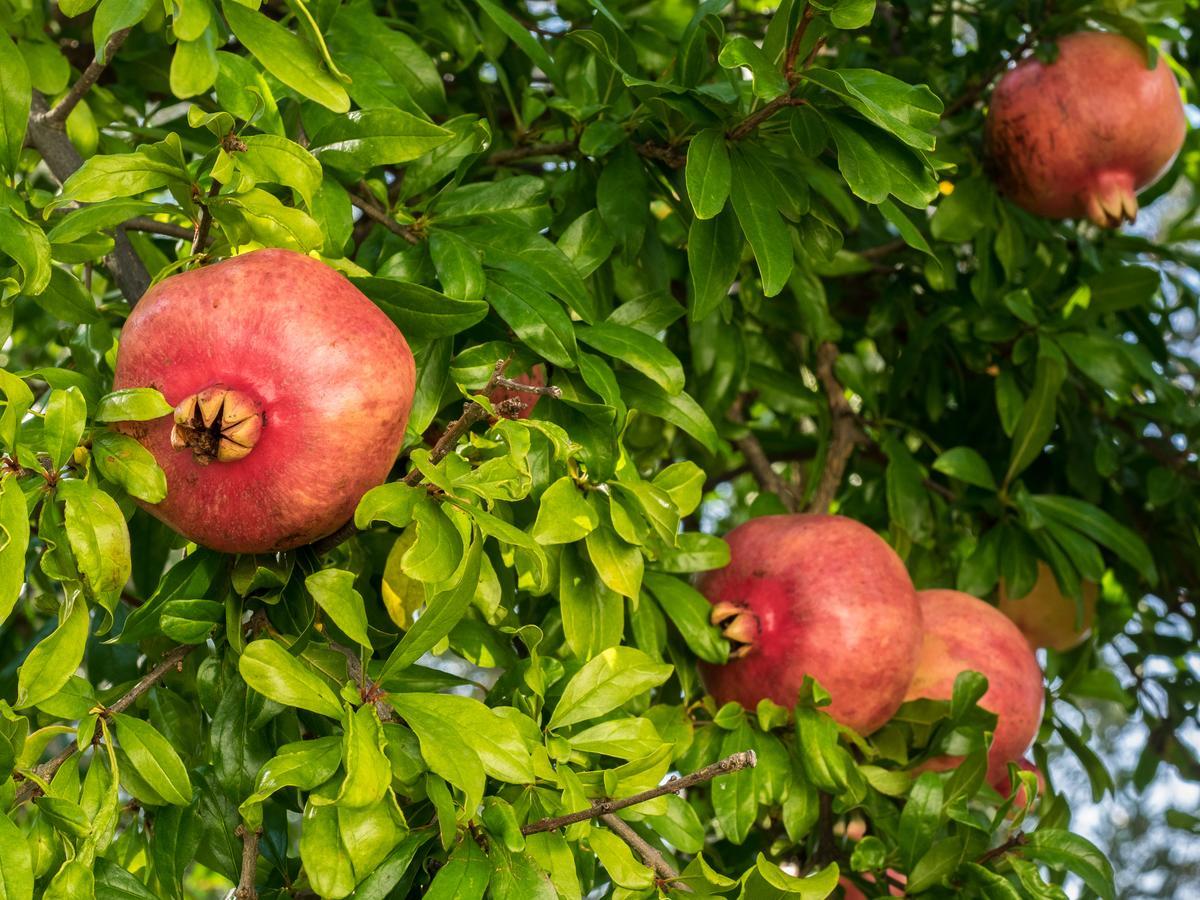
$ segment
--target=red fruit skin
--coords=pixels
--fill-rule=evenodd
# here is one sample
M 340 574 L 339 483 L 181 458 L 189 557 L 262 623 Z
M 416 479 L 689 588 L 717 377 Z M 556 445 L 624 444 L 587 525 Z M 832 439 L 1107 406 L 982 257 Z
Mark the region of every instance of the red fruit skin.
M 903 564 L 891 547 L 868 527 L 845 517 L 825 515 L 779 515 L 756 518 L 734 529 L 725 537 L 732 551 L 729 567 L 704 574 L 697 585 L 712 604 L 726 601 L 746 607 L 758 617 L 759 632 L 747 654 L 722 665 L 701 664 L 701 673 L 709 691 L 719 703 L 737 702 L 752 711 L 763 697 L 789 708 L 795 704 L 805 673 L 812 675 L 833 696 L 826 709 L 836 720 L 865 735 L 877 729 L 895 713 L 915 670 L 921 646 L 921 612 L 911 580 Z
M 918 593 L 926 629 L 917 669 L 904 699 L 951 699 L 955 679 L 962 671 L 975 670 L 988 678 L 989 686 L 979 705 L 999 716 L 988 760 L 988 783 L 1006 775 L 1006 765 L 1021 758 L 1032 744 L 1042 720 L 1044 704 L 1043 676 L 1036 657 L 1019 629 L 1000 611 L 982 600 L 954 590 L 925 590 Z M 929 761 L 922 769 L 939 771 L 955 767 L 960 758 L 944 757 Z
M 525 405 L 513 418 L 518 419 L 529 419 L 534 408 L 540 399 L 542 395 L 519 391 L 503 387 L 497 387 L 490 395 L 491 402 L 496 405 L 506 400 L 516 398 Z M 512 381 L 535 387 L 544 387 L 546 383 L 546 370 L 543 364 L 537 363 L 529 371 L 512 377 Z
M 1031 57 L 1004 75 L 993 93 L 984 137 L 990 169 L 1000 191 L 1030 213 L 1051 218 L 1090 218 L 1102 227 L 1112 227 L 1137 215 L 1136 192 L 1150 185 L 1164 173 L 1181 148 L 1188 126 L 1175 77 L 1162 59 L 1150 70 L 1143 50 L 1125 37 L 1113 33 L 1081 32 L 1058 39 L 1059 58 L 1048 66 Z
M 159 504 L 143 504 L 148 511 L 191 540 L 216 550 L 233 553 L 260 553 L 293 549 L 329 534 L 350 518 L 363 493 L 386 479 L 401 445 L 415 386 L 414 360 L 405 338 L 386 315 L 337 271 L 314 259 L 291 251 L 273 249 L 256 251 L 166 279 L 147 292 L 130 315 L 121 335 L 113 389 L 151 387 L 160 390 L 172 405 L 215 383 L 248 393 L 261 404 L 267 418 L 260 439 L 245 459 L 199 465 L 190 451 L 171 448 L 172 417 L 120 424 L 119 429 L 139 440 L 153 454 L 167 476 L 168 496 Z

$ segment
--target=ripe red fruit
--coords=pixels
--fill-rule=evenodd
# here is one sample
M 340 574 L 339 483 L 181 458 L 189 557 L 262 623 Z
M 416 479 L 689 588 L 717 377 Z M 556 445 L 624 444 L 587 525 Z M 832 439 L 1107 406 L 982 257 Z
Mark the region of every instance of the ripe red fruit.
M 504 387 L 497 387 L 491 392 L 490 399 L 495 407 L 505 400 L 518 399 L 524 406 L 511 418 L 520 419 L 528 419 L 540 398 L 539 394 L 520 391 Z M 546 383 L 546 370 L 543 364 L 539 363 L 531 367 L 529 371 L 511 377 L 511 380 L 521 384 L 537 387 L 544 387 Z
M 833 697 L 827 711 L 840 722 L 865 735 L 877 729 L 894 714 L 914 673 L 921 645 L 921 613 L 915 591 L 902 561 L 885 541 L 864 525 L 837 515 L 779 515 L 756 518 L 736 528 L 725 537 L 731 548 L 731 564 L 702 576 L 697 585 L 713 605 L 712 619 L 737 646 L 727 665 L 702 665 L 701 670 L 707 689 L 721 703 L 735 701 L 752 710 L 763 697 L 789 708 L 795 704 L 805 673 L 814 677 Z
M 988 678 L 988 688 L 979 705 L 999 716 L 988 758 L 988 776 L 990 783 L 1003 775 L 1008 762 L 1021 759 L 1032 743 L 1042 720 L 1044 700 L 1042 673 L 1033 652 L 1017 627 L 995 607 L 970 595 L 952 590 L 926 590 L 918 593 L 925 626 L 924 639 L 918 665 L 905 699 L 951 699 L 956 678 L 962 671 L 976 671 Z M 926 763 L 925 769 L 942 770 L 955 767 L 959 759 L 946 757 Z
M 1136 192 L 1158 180 L 1181 148 L 1187 124 L 1175 77 L 1163 59 L 1149 69 L 1144 50 L 1122 35 L 1084 31 L 1058 39 L 1058 59 L 1049 66 L 1031 57 L 1003 76 L 992 96 L 985 137 L 990 168 L 999 189 L 1027 211 L 1051 218 L 1075 218 L 1086 216 L 1101 227 L 1115 227 L 1137 216 Z
M 1051 569 L 1044 563 L 1039 562 L 1037 582 L 1027 595 L 1018 599 L 1009 598 L 1004 582 L 1000 584 L 998 608 L 1016 624 L 1033 648 L 1044 647 L 1064 652 L 1077 646 L 1089 636 L 1095 619 L 1098 590 L 1096 583 L 1089 581 L 1082 582 L 1083 618 L 1077 625 L 1075 600 L 1063 594 Z
M 414 359 L 403 336 L 386 315 L 334 269 L 302 254 L 283 250 L 262 250 L 168 278 L 149 290 L 132 312 L 121 335 L 113 388 L 153 387 L 161 391 L 176 412 L 152 422 L 127 422 L 119 426 L 149 449 L 167 476 L 167 498 L 145 509 L 193 541 L 223 552 L 251 553 L 287 550 L 326 536 L 350 518 L 361 495 L 386 479 L 401 445 L 415 385 Z

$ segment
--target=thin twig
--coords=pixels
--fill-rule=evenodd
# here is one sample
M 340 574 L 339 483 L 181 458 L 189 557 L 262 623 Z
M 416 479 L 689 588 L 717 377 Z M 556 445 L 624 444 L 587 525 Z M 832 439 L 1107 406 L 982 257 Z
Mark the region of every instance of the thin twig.
M 260 832 L 255 829 L 250 829 L 240 824 L 234 832 L 243 838 L 243 851 L 239 883 L 232 896 L 237 900 L 257 900 L 258 895 L 255 886 L 257 867 L 259 839 Z
M 196 224 L 191 251 L 193 256 L 197 255 L 207 246 L 212 219 L 209 207 L 208 201 L 217 196 L 221 187 L 220 182 L 214 178 L 207 195 L 207 200 L 200 202 L 200 217 Z
M 571 154 L 578 148 L 574 141 L 561 141 L 554 143 L 531 144 L 498 150 L 487 157 L 486 161 L 487 165 L 497 167 L 513 162 L 528 159 L 533 157 L 552 156 L 563 156 Z
M 599 816 L 602 822 L 636 852 L 650 868 L 654 870 L 660 879 L 665 882 L 672 882 L 680 878 L 679 874 L 660 852 L 645 840 L 630 826 L 614 814 L 609 813 Z M 681 892 L 689 893 L 693 892 L 687 884 L 674 886 Z
M 139 216 L 126 221 L 120 226 L 128 230 L 157 234 L 182 240 L 194 240 L 195 229 L 169 222 L 163 222 L 149 217 Z
M 805 105 L 807 101 L 801 98 L 796 98 L 785 95 L 774 99 L 749 116 L 728 132 L 728 139 L 733 140 L 739 140 L 744 138 L 749 134 L 760 124 L 770 118 L 783 108 Z
M 796 512 L 799 506 L 800 500 L 781 476 L 774 470 L 772 462 L 765 452 L 757 437 L 748 427 L 744 436 L 735 439 L 735 442 L 745 458 L 748 466 L 762 490 L 777 495 L 788 512 Z M 746 421 L 744 410 L 750 399 L 749 394 L 741 394 L 735 400 L 727 414 L 728 418 L 744 426 Z
M 992 860 L 1004 855 L 1011 851 L 1020 847 L 1027 843 L 1028 839 L 1024 832 L 1018 831 L 1011 836 L 1005 841 L 996 847 L 984 853 L 977 859 L 976 863 L 981 866 L 985 865 Z
M 180 645 L 168 652 L 159 663 L 144 676 L 125 694 L 104 710 L 104 715 L 108 716 L 124 712 L 140 697 L 169 672 L 180 667 L 184 658 L 194 649 L 194 645 Z M 49 761 L 36 768 L 34 772 L 41 781 L 49 782 L 61 767 L 77 752 L 77 745 L 71 744 Z M 18 805 L 36 796 L 42 789 L 36 780 L 30 778 L 22 782 L 17 789 L 14 803 Z
M 342 654 L 347 659 L 347 674 L 351 681 L 357 686 L 361 698 L 364 702 L 373 701 L 380 721 L 394 723 L 400 721 L 395 712 L 383 699 L 378 699 L 377 684 L 369 680 L 360 659 L 359 653 L 354 649 L 333 641 L 328 641 L 328 647 Z
M 831 419 L 831 434 L 823 468 L 813 495 L 806 511 L 810 513 L 825 513 L 839 490 L 848 461 L 856 445 L 863 440 L 863 435 L 841 385 L 835 377 L 834 368 L 838 354 L 836 346 L 827 342 L 818 347 L 817 355 L 816 376 L 824 388 L 829 406 Z
M 675 793 L 724 775 L 756 766 L 757 759 L 754 751 L 748 750 L 733 754 L 694 773 L 684 776 L 674 776 L 656 788 L 623 798 L 597 801 L 587 809 L 559 816 L 550 817 L 525 825 L 521 830 L 523 835 L 552 831 L 579 822 L 603 816 L 671 793 Z
M 420 243 L 420 237 L 413 229 L 396 221 L 386 212 L 380 209 L 373 203 L 365 198 L 353 193 L 349 193 L 351 203 L 362 211 L 367 217 L 380 224 L 409 243 L 415 245 Z
M 809 25 L 815 15 L 815 11 L 811 4 L 807 3 L 791 42 L 786 52 L 784 72 L 789 84 L 794 84 L 798 77 L 796 66 L 798 55 Z
M 555 386 L 541 386 L 528 384 L 505 377 L 493 378 L 495 387 L 503 388 L 513 391 L 553 397 L 559 400 L 562 396 L 562 390 Z
M 878 259 L 889 255 L 905 248 L 907 244 L 902 238 L 897 238 L 876 246 L 855 251 L 861 256 L 867 259 Z
M 94 58 L 65 96 L 52 109 L 40 115 L 40 122 L 51 127 L 62 128 L 70 114 L 90 89 L 98 80 L 115 54 L 129 35 L 131 28 L 125 28 L 115 32 L 108 38 L 103 51 L 104 60 Z

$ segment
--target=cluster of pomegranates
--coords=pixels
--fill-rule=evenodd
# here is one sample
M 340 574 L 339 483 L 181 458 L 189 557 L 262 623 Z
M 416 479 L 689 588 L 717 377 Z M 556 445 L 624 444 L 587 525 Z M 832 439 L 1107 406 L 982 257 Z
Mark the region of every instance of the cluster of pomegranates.
M 1033 592 L 1019 600 L 1002 595 L 1000 608 L 956 590 L 916 590 L 900 558 L 884 540 L 863 524 L 839 515 L 762 516 L 735 528 L 726 537 L 732 553 L 729 566 L 704 574 L 697 584 L 712 605 L 712 620 L 735 645 L 728 664 L 701 666 L 706 687 L 719 703 L 736 702 L 751 710 L 764 698 L 791 708 L 807 674 L 832 696 L 826 711 L 840 723 L 866 736 L 886 724 L 904 702 L 921 698 L 950 700 L 958 674 L 977 670 L 988 678 L 988 688 L 979 705 L 997 715 L 998 721 L 988 755 L 988 782 L 1000 791 L 1008 791 L 1008 763 L 1021 763 L 1041 724 L 1044 698 L 1042 673 L 1034 651 L 1037 645 L 1065 649 L 1085 639 L 1094 613 L 1094 585 L 1085 596 L 1090 614 L 1076 628 L 1074 604 L 1057 589 L 1052 572 L 1043 565 Z M 960 760 L 944 756 L 923 763 L 922 771 L 952 769 Z
M 1144 49 L 1122 35 L 1100 32 L 1082 32 L 1059 38 L 1055 62 L 1045 63 L 1030 57 L 1005 74 L 992 94 L 984 141 L 990 170 L 999 190 L 1028 212 L 1051 218 L 1087 218 L 1101 227 L 1115 227 L 1137 217 L 1137 192 L 1154 183 L 1168 168 L 1182 146 L 1187 124 L 1177 82 L 1165 60 L 1150 68 Z

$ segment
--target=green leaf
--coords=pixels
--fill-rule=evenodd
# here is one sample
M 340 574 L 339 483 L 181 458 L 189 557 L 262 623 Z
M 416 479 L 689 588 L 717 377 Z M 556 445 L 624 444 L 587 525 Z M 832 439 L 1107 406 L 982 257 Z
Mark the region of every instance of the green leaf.
M 144 192 L 158 190 L 170 184 L 185 185 L 190 184 L 190 174 L 183 164 L 181 143 L 177 135 L 173 134 L 158 144 L 145 145 L 132 153 L 93 156 L 68 178 L 54 204 L 60 205 L 73 201 L 94 202 L 133 196 Z
M 337 806 L 345 808 L 360 808 L 374 806 L 382 802 L 391 785 L 392 771 L 385 752 L 385 743 L 382 728 L 374 705 L 369 703 L 362 706 L 348 717 L 343 739 L 342 760 L 346 773 L 336 800 Z
M 1032 498 L 1034 505 L 1043 515 L 1079 532 L 1111 550 L 1135 568 L 1148 583 L 1153 584 L 1157 582 L 1157 571 L 1155 562 L 1147 546 L 1137 534 L 1121 524 L 1109 514 L 1091 504 L 1076 498 L 1054 495 L 1037 495 Z
M 776 206 L 777 198 L 772 195 L 767 182 L 743 153 L 735 152 L 732 159 L 732 180 L 730 193 L 733 207 L 740 225 L 752 249 L 760 270 L 765 296 L 772 297 L 779 293 L 786 284 L 794 266 L 791 231 Z
M 871 140 L 848 122 L 835 115 L 826 115 L 824 120 L 836 144 L 838 155 L 838 167 L 853 193 L 868 203 L 879 204 L 885 201 L 891 190 L 891 181 L 887 168 L 879 157 L 874 145 Z
M 960 446 L 944 452 L 934 461 L 933 468 L 937 471 L 970 484 L 990 490 L 996 490 L 996 483 L 984 458 L 975 449 L 965 446 Z
M 602 524 L 586 535 L 586 546 L 589 557 L 600 579 L 611 590 L 628 598 L 636 598 L 639 593 L 643 576 L 644 560 L 640 548 L 623 541 L 609 525 Z
M 927 86 L 909 84 L 877 70 L 845 68 L 831 69 L 814 67 L 804 71 L 803 77 L 842 98 L 845 103 L 876 125 L 895 136 L 908 145 L 921 150 L 932 151 L 936 144 L 933 132 L 940 122 L 943 104 Z
M 45 290 L 52 276 L 50 243 L 43 231 L 7 209 L 0 208 L 0 250 L 15 260 L 22 273 L 21 291 L 30 296 L 39 295 Z
M 449 231 L 435 230 L 429 237 L 430 255 L 445 293 L 452 298 L 465 301 L 479 301 L 483 299 L 486 281 L 480 254 L 471 244 Z
M 725 144 L 725 132 L 719 128 L 707 128 L 695 136 L 688 145 L 688 167 L 685 172 L 689 198 L 698 218 L 711 218 L 725 208 L 725 201 L 730 195 L 730 183 L 733 171 L 730 161 L 730 152 Z
M 486 773 L 493 778 L 513 784 L 529 784 L 535 780 L 530 753 L 516 725 L 510 719 L 473 698 L 448 694 L 407 693 L 390 696 L 389 701 L 396 710 L 411 726 L 414 720 L 424 722 L 434 719 L 457 730 L 460 735 L 471 735 L 470 745 L 477 755 Z
M 492 272 L 488 275 L 488 299 L 492 307 L 524 343 L 545 359 L 558 366 L 574 368 L 578 353 L 575 334 L 571 321 L 561 306 L 536 284 L 506 272 Z
M 624 628 L 624 601 L 620 594 L 608 588 L 576 546 L 563 547 L 559 560 L 559 578 L 558 593 L 563 632 L 570 651 L 581 659 L 590 659 L 602 651 L 619 644 Z
M 36 644 L 20 667 L 18 677 L 16 709 L 34 706 L 55 695 L 69 680 L 82 661 L 88 635 L 89 616 L 87 606 L 80 595 L 76 594 L 60 606 L 59 623 L 55 630 Z
M 457 334 L 485 318 L 489 308 L 486 303 L 472 299 L 456 299 L 420 285 L 389 278 L 359 277 L 351 281 L 378 305 L 411 341 L 425 341 Z
M 556 65 L 540 42 L 532 35 L 528 29 L 492 0 L 477 0 L 478 5 L 498 28 L 539 68 L 549 77 L 552 82 L 557 82 L 559 78 Z
M 130 495 L 150 503 L 159 503 L 166 497 L 167 485 L 165 474 L 158 465 L 153 455 L 134 439 L 126 435 L 106 430 L 95 430 L 92 436 L 92 453 L 100 472 L 108 479 L 124 488 Z
M 421 754 L 431 771 L 461 790 L 465 796 L 465 808 L 475 810 L 482 799 L 486 775 L 482 761 L 474 746 L 475 733 L 461 731 L 454 722 L 443 717 L 444 707 L 431 705 L 428 701 L 436 697 L 449 699 L 450 695 L 416 694 L 396 694 L 388 700 L 419 739 Z M 472 742 L 464 741 L 464 734 L 472 733 Z
M 82 435 L 86 422 L 87 407 L 83 394 L 75 386 L 64 389 L 52 391 L 47 401 L 43 421 L 43 442 L 54 469 L 59 469 L 70 459 Z
M 422 582 L 433 583 L 441 582 L 451 577 L 460 565 L 463 557 L 463 539 L 458 529 L 437 502 L 426 500 L 417 504 L 413 511 L 416 522 L 416 538 L 402 559 L 402 568 L 405 574 Z
M 117 736 L 123 750 L 137 768 L 139 774 L 166 802 L 177 805 L 186 805 L 192 799 L 192 789 L 186 768 L 173 747 L 149 722 L 128 715 L 116 714 L 113 718 L 117 728 Z
M 130 538 L 121 510 L 111 496 L 81 481 L 60 482 L 59 494 L 66 499 L 65 524 L 71 547 L 86 588 L 111 611 L 112 603 L 128 581 L 132 570 Z
M 25 562 L 30 536 L 29 512 L 24 494 L 15 476 L 6 474 L 0 482 L 0 622 L 6 620 L 16 604 L 25 583 Z
M 779 68 L 765 51 L 744 35 L 734 35 L 721 48 L 718 58 L 720 65 L 728 69 L 749 68 L 752 74 L 752 88 L 755 96 L 764 100 L 771 100 L 788 92 L 789 85 Z
M 207 28 L 194 40 L 178 40 L 172 59 L 169 74 L 169 83 L 172 93 L 177 97 L 186 98 L 205 93 L 213 86 L 220 72 L 220 66 L 217 54 L 218 29 L 214 26 Z
M 632 760 L 646 757 L 660 750 L 664 741 L 650 720 L 643 718 L 623 718 L 598 723 L 567 738 L 572 748 L 581 751 Z
M 482 900 L 491 876 L 491 864 L 475 840 L 468 836 L 462 839 L 437 873 L 424 896 L 425 900 Z
M 744 240 L 738 229 L 736 216 L 731 208 L 726 208 L 712 219 L 694 218 L 688 234 L 687 249 L 691 290 L 689 296 L 689 317 L 696 322 L 703 320 L 719 307 L 726 298 L 739 270 Z
M 729 643 L 710 622 L 712 606 L 698 591 L 682 580 L 648 571 L 644 577 L 645 585 L 663 609 L 672 625 L 678 630 L 693 653 L 702 660 L 715 664 L 723 664 L 728 660 Z
M 943 795 L 941 780 L 937 774 L 928 771 L 921 775 L 913 785 L 902 812 L 898 830 L 901 861 L 906 868 L 912 868 L 929 851 L 941 822 Z
M 301 95 L 317 102 L 336 113 L 347 113 L 350 108 L 349 98 L 341 84 L 323 68 L 320 57 L 312 46 L 277 22 L 232 0 L 222 0 L 222 8 L 230 27 L 237 38 L 272 75 Z
M 541 544 L 563 544 L 581 540 L 593 531 L 599 524 L 599 516 L 570 476 L 563 476 L 551 485 L 541 496 L 536 520 L 531 533 L 534 540 Z
M 361 646 L 370 651 L 371 645 L 367 632 L 366 610 L 362 596 L 354 588 L 355 574 L 339 569 L 326 569 L 314 573 L 305 579 L 305 586 L 319 607 L 325 612 L 338 628 Z
M 720 439 L 711 421 L 701 406 L 685 391 L 673 396 L 669 395 L 653 382 L 638 374 L 623 371 L 617 375 L 623 398 L 631 409 L 637 409 L 658 417 L 685 431 L 707 450 L 716 454 Z
M 619 707 L 629 700 L 664 682 L 672 674 L 673 666 L 655 663 L 647 654 L 632 647 L 610 647 L 584 665 L 568 682 L 547 727 L 552 730 L 598 717 Z
M 29 70 L 26 61 L 6 32 L 0 34 L 0 170 L 10 175 L 15 174 L 29 119 L 32 93 Z
M 332 119 L 312 136 L 310 145 L 314 154 L 321 163 L 356 172 L 362 172 L 379 165 L 396 165 L 409 162 L 452 140 L 453 132 L 399 109 L 378 108 L 359 110 Z
M 241 138 L 246 149 L 236 154 L 235 159 L 239 170 L 252 176 L 255 181 L 282 185 L 294 188 L 300 195 L 308 207 L 312 208 L 315 194 L 321 187 L 323 176 L 320 162 L 310 152 L 294 142 L 274 134 L 256 134 Z
M 713 808 L 722 831 L 733 844 L 740 844 L 744 842 L 754 824 L 758 808 L 754 769 L 743 769 L 714 780 L 712 787 Z M 754 735 L 748 722 L 743 717 L 734 728 L 723 735 L 720 750 L 721 757 L 752 748 Z
M 838 0 L 830 12 L 830 20 L 834 26 L 840 29 L 851 30 L 863 27 L 870 23 L 874 15 L 876 7 L 876 0 Z
M 277 246 L 305 252 L 320 248 L 324 242 L 324 236 L 317 222 L 302 210 L 286 206 L 275 196 L 259 188 L 239 195 L 221 195 L 209 201 L 209 207 L 215 220 L 235 243 L 254 241 L 270 246 Z
M 1114 874 L 1111 864 L 1101 851 L 1084 837 L 1059 829 L 1039 829 L 1028 835 L 1022 850 L 1023 855 L 1039 861 L 1059 871 L 1066 870 L 1079 876 L 1090 889 L 1105 900 L 1115 897 Z
M 297 787 L 303 790 L 313 790 L 334 776 L 342 760 L 342 739 L 335 736 L 328 736 L 307 741 L 285 744 L 279 747 L 275 756 L 263 764 L 256 777 L 253 791 L 239 807 L 243 816 L 256 815 L 258 819 L 249 823 L 253 826 L 261 826 L 261 813 L 252 813 L 253 808 L 263 802 L 276 791 L 286 787 Z
M 654 872 L 641 862 L 635 858 L 629 846 L 619 837 L 611 832 L 601 828 L 596 828 L 589 833 L 590 848 L 614 884 L 621 888 L 631 891 L 639 891 L 652 887 L 655 877 Z
M 26 836 L 11 820 L 6 814 L 0 817 L 0 899 L 5 900 L 33 900 L 34 877 L 30 852 Z
M 919 893 L 941 883 L 956 870 L 963 861 L 965 849 L 963 837 L 958 836 L 937 841 L 921 858 L 912 869 L 908 881 L 907 891 L 914 894 Z
M 1009 465 L 1004 481 L 1006 486 L 1040 455 L 1055 426 L 1057 402 L 1059 391 L 1066 376 L 1065 362 L 1056 354 L 1040 354 L 1037 360 L 1036 373 L 1033 389 L 1024 404 L 1014 432 Z
M 745 900 L 787 900 L 820 900 L 831 895 L 839 883 L 839 869 L 837 863 L 830 863 L 821 869 L 802 878 L 787 873 L 760 853 L 757 858 L 755 867 L 748 872 L 743 885 L 743 891 L 739 896 Z
M 433 206 L 430 220 L 442 225 L 449 223 L 464 224 L 475 219 L 501 225 L 526 225 L 532 227 L 543 227 L 549 223 L 550 215 L 546 185 L 541 179 L 531 176 L 518 176 L 501 181 L 469 184 L 457 187 L 439 197 Z
M 96 422 L 148 421 L 171 414 L 173 409 L 158 390 L 150 388 L 129 388 L 114 391 L 101 398 L 95 416 Z
M 667 349 L 661 341 L 635 328 L 606 322 L 592 326 L 581 326 L 576 328 L 576 334 L 580 340 L 616 360 L 623 361 L 655 382 L 669 394 L 676 395 L 683 390 L 685 378 L 683 369 L 677 357 Z
M 238 662 L 239 672 L 247 684 L 257 692 L 278 703 L 311 711 L 333 718 L 341 718 L 342 707 L 327 683 L 272 639 L 259 639 L 248 644 Z

